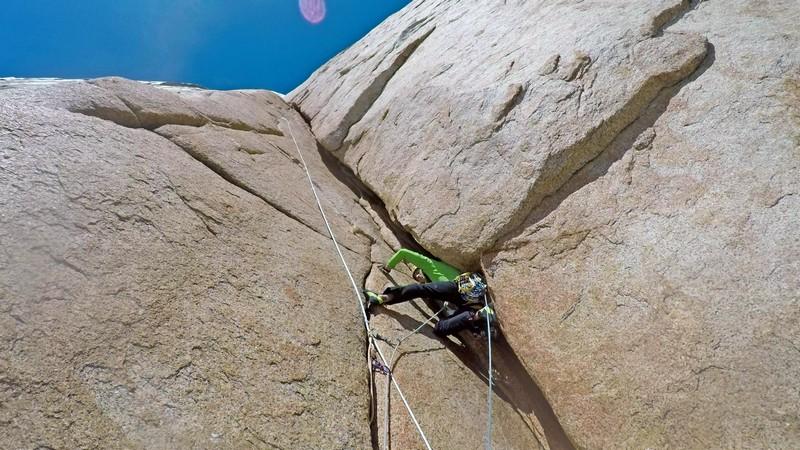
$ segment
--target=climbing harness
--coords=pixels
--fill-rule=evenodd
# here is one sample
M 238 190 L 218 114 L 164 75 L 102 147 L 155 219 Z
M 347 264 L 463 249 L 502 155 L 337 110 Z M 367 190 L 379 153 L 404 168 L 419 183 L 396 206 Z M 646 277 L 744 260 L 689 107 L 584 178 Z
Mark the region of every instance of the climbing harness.
M 496 319 L 496 315 L 494 311 L 491 307 L 487 306 L 482 307 L 477 313 L 481 319 L 487 319 L 491 322 L 494 322 Z
M 382 364 L 386 365 L 387 360 L 381 351 L 379 346 L 375 344 L 373 335 L 370 326 L 365 306 L 357 285 L 343 255 L 323 208 L 311 175 L 295 137 L 289 120 L 284 117 L 282 119 L 286 121 L 289 131 L 306 174 L 313 194 L 325 224 L 340 260 L 348 276 L 361 311 L 366 333 L 371 346 L 375 349 L 379 356 Z M 389 376 L 391 383 L 395 388 L 411 418 L 427 450 L 432 450 L 431 446 L 395 377 Z

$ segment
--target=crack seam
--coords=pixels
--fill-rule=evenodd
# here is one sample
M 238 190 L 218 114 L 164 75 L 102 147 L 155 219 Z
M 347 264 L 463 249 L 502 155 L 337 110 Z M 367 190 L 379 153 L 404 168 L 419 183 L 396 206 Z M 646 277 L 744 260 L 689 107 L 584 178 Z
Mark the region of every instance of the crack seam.
M 184 152 L 216 174 L 228 183 L 254 196 L 282 214 L 297 222 L 315 233 L 324 237 L 330 239 L 329 235 L 318 230 L 306 223 L 298 217 L 284 208 L 268 199 L 245 184 L 240 182 L 231 176 L 221 167 L 216 164 L 212 161 L 205 161 L 204 158 L 198 157 L 181 145 L 159 134 L 155 131 L 142 127 L 129 127 L 118 123 L 112 120 L 78 111 L 68 111 L 72 113 L 94 118 L 108 122 L 127 129 L 142 130 L 151 133 L 161 139 L 165 140 Z M 342 243 L 339 243 L 342 247 L 355 254 L 361 254 Z M 165 123 L 163 126 L 170 125 Z
M 167 139 L 183 151 L 215 173 L 227 182 L 241 189 L 258 198 L 271 207 L 286 216 L 302 225 L 315 233 L 324 237 L 330 239 L 329 235 L 318 230 L 311 226 L 295 215 L 281 206 L 270 200 L 250 187 L 231 176 L 225 169 L 212 161 L 199 155 L 195 155 L 192 151 L 179 144 Z M 360 254 L 341 242 L 339 244 L 344 248 L 355 254 Z
M 514 216 L 501 228 L 501 232 L 493 239 L 488 248 L 493 248 L 501 241 L 508 241 L 508 237 L 525 225 L 528 217 L 544 204 L 547 199 L 556 195 L 586 168 L 599 158 L 601 158 L 620 136 L 640 119 L 653 103 L 658 100 L 662 93 L 689 80 L 701 69 L 711 53 L 707 42 L 705 51 L 699 61 L 688 60 L 684 67 L 695 66 L 689 73 L 671 82 L 664 82 L 662 78 L 680 75 L 682 67 L 671 73 L 657 74 L 643 80 L 628 102 L 608 118 L 590 130 L 580 139 L 567 149 L 555 154 L 549 154 L 543 166 L 562 165 L 561 169 L 544 179 L 539 178 L 530 185 L 524 201 L 518 208 Z M 637 109 L 635 117 L 625 120 L 632 108 L 636 108 L 640 96 L 650 97 L 649 101 Z M 583 163 L 573 167 L 565 162 L 559 164 L 560 159 L 587 159 Z M 593 142 L 601 138 L 603 142 L 602 147 L 592 155 Z M 541 186 L 545 186 L 555 183 L 556 187 L 545 192 L 537 193 Z M 622 126 L 614 123 L 618 121 L 629 122 Z M 613 135 L 603 138 L 611 131 L 615 131 Z M 592 156 L 586 158 L 587 154 Z
M 433 26 L 419 37 L 411 42 L 397 54 L 387 68 L 375 75 L 369 83 L 361 92 L 347 112 L 341 119 L 336 133 L 332 136 L 333 142 L 323 146 L 327 149 L 334 151 L 340 147 L 352 128 L 363 119 L 382 94 L 390 81 L 412 56 L 419 47 L 432 33 L 437 28 Z

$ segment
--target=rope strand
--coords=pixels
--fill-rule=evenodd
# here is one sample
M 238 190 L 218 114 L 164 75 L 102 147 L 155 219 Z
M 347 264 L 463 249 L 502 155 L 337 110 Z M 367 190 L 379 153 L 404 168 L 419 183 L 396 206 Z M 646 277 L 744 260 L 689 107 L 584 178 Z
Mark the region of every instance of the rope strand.
M 323 208 L 312 178 L 309 170 L 295 137 L 289 120 L 284 117 L 282 119 L 286 121 L 291 136 L 307 176 L 313 194 L 335 248 L 352 285 L 354 293 L 359 305 L 368 339 L 373 340 L 372 334 L 365 308 L 363 299 L 351 272 L 342 253 Z M 393 385 L 397 391 L 422 439 L 427 450 L 432 450 L 432 449 L 419 423 L 401 389 L 398 383 L 394 377 L 390 377 Z M 388 362 L 377 344 L 373 342 L 375 348 L 384 365 Z
M 488 390 L 487 409 L 488 413 L 487 424 L 487 428 L 485 440 L 485 448 L 488 450 L 492 450 L 492 433 L 493 397 L 493 381 L 492 358 L 492 341 L 490 319 L 488 312 L 486 316 L 488 347 Z M 484 292 L 484 303 L 486 308 L 489 308 L 487 294 Z

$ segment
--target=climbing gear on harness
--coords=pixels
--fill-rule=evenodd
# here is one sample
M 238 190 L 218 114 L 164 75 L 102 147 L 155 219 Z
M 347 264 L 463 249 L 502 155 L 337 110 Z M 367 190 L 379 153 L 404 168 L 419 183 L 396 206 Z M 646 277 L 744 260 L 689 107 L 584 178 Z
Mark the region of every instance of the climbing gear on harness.
M 389 367 L 382 363 L 376 359 L 373 358 L 372 363 L 372 367 L 373 371 L 378 372 L 385 375 L 389 375 L 390 371 Z
M 474 273 L 462 273 L 456 280 L 459 292 L 465 301 L 477 301 L 481 299 L 486 291 L 486 285 L 479 275 Z
M 384 303 L 384 299 L 378 294 L 370 290 L 364 289 L 363 293 L 366 299 L 367 298 L 369 306 L 380 305 Z
M 488 326 L 481 326 L 476 324 L 472 329 L 473 336 L 477 339 L 487 340 L 491 334 L 491 338 L 496 338 L 498 333 L 496 325 L 497 318 L 496 317 L 496 313 L 491 306 L 489 306 L 487 302 L 486 306 L 475 312 L 474 320 L 479 321 L 484 321 Z

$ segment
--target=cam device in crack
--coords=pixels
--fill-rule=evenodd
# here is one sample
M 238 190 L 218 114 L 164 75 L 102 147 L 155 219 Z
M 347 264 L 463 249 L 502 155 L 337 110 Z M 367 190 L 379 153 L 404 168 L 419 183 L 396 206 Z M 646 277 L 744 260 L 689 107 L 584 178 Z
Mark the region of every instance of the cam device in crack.
M 449 307 L 447 316 L 439 320 L 434 327 L 434 332 L 441 337 L 468 330 L 485 338 L 487 331 L 482 325 L 488 318 L 492 335 L 496 334 L 496 313 L 488 301 L 487 285 L 479 273 L 464 272 L 448 264 L 407 249 L 399 249 L 381 269 L 386 275 L 402 261 L 414 266 L 413 276 L 417 283 L 402 286 L 396 285 L 385 289 L 382 294 L 365 289 L 364 294 L 369 307 L 380 305 L 391 305 L 419 298 L 423 298 L 446 303 Z

